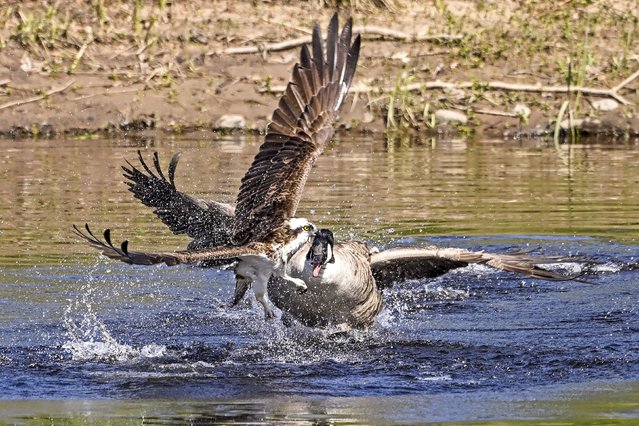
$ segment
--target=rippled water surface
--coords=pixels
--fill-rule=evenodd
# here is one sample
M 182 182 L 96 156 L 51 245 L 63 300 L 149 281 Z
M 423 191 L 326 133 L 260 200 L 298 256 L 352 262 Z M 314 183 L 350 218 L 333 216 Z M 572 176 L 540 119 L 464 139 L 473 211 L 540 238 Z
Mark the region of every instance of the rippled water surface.
M 631 424 L 639 420 L 639 275 L 636 268 L 639 231 L 639 146 L 633 143 L 564 145 L 559 147 L 543 142 L 441 140 L 409 144 L 389 144 L 371 139 L 340 139 L 320 158 L 310 178 L 298 213 L 336 231 L 337 238 L 358 237 L 382 246 L 433 244 L 501 252 L 535 247 L 548 254 L 581 254 L 597 260 L 596 265 L 559 264 L 563 271 L 585 274 L 590 283 L 537 281 L 477 266 L 458 270 L 437 279 L 400 283 L 385 292 L 385 309 L 371 330 L 343 333 L 264 321 L 260 306 L 247 300 L 237 308 L 227 307 L 233 292 L 232 273 L 188 267 L 135 267 L 106 260 L 71 237 L 71 224 L 89 222 L 96 229 L 111 227 L 115 239 L 128 238 L 135 247 L 173 249 L 185 247 L 187 238 L 173 235 L 126 190 L 119 168 L 128 159 L 135 162 L 138 148 L 148 158 L 157 150 L 164 165 L 176 151 L 183 152 L 176 176 L 178 188 L 199 197 L 233 202 L 241 178 L 259 145 L 259 140 L 234 138 L 214 141 L 179 140 L 107 141 L 102 140 L 0 141 L 0 422 L 32 424 L 69 423 L 217 423 L 221 422 L 294 424 L 317 423 L 412 423 L 458 421 L 509 420 L 586 422 L 590 419 Z

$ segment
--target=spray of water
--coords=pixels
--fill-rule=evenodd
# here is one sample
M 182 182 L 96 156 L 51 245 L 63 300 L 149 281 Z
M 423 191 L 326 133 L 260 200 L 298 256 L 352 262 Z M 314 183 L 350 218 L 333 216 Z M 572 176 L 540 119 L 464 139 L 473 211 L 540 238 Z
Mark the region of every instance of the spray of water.
M 82 361 L 123 362 L 143 358 L 157 358 L 165 355 L 166 347 L 162 345 L 152 344 L 138 347 L 118 342 L 108 329 L 106 325 L 94 310 L 94 294 L 97 274 L 92 271 L 87 281 L 79 290 L 77 298 L 68 300 L 68 304 L 63 315 L 63 322 L 65 326 L 68 340 L 63 344 L 63 348 L 69 352 L 73 360 Z

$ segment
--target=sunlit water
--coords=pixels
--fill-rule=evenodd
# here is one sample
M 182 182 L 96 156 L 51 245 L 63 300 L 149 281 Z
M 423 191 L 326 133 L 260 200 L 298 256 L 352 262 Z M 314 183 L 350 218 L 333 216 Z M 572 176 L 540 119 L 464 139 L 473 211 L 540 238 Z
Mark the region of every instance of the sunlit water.
M 639 228 L 639 146 L 632 144 L 554 146 L 543 142 L 443 141 L 406 145 L 361 139 L 339 141 L 321 157 L 310 178 L 298 213 L 335 230 L 339 239 L 354 236 L 383 245 L 431 244 L 495 251 L 540 247 L 545 254 L 583 254 L 599 261 L 595 266 L 559 265 L 565 271 L 584 274 L 592 283 L 544 283 L 479 266 L 461 269 L 434 280 L 401 283 L 385 292 L 385 309 L 371 330 L 346 333 L 264 322 L 261 307 L 248 299 L 237 308 L 227 307 L 233 292 L 232 273 L 188 267 L 135 267 L 108 261 L 71 237 L 70 225 L 90 222 L 95 230 L 111 226 L 115 239 L 128 238 L 135 247 L 172 249 L 184 247 L 188 239 L 170 234 L 153 214 L 127 192 L 119 168 L 125 160 L 136 161 L 138 148 L 146 158 L 156 149 L 164 165 L 177 150 L 183 152 L 176 179 L 180 188 L 199 197 L 232 202 L 241 178 L 257 149 L 259 140 L 230 139 L 211 141 L 0 141 L 0 421 L 43 424 L 54 418 L 77 423 L 107 421 L 126 424 L 147 419 L 160 423 L 214 423 L 222 421 L 292 423 L 320 422 L 409 423 L 503 419 L 599 418 L 636 421 L 639 414 L 639 273 L 636 269 Z

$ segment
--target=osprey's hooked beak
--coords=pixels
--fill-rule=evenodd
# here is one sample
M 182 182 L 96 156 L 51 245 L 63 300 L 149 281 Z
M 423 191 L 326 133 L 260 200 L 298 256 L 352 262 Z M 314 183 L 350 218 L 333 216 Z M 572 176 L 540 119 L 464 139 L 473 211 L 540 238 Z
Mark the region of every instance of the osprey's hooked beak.
M 318 277 L 323 266 L 329 263 L 334 263 L 335 259 L 333 254 L 334 242 L 334 237 L 332 232 L 327 229 L 320 229 L 315 235 L 310 249 L 307 254 L 306 258 L 310 261 L 312 268 L 312 277 Z

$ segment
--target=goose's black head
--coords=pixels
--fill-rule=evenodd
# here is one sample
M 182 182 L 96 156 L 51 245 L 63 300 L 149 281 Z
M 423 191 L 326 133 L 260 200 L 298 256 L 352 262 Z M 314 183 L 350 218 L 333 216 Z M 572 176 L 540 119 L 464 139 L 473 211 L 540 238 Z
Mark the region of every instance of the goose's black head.
M 323 266 L 329 263 L 334 263 L 335 259 L 333 254 L 334 242 L 334 235 L 329 229 L 320 229 L 315 235 L 310 249 L 307 254 L 307 258 L 310 262 L 312 267 L 312 277 L 318 277 Z

